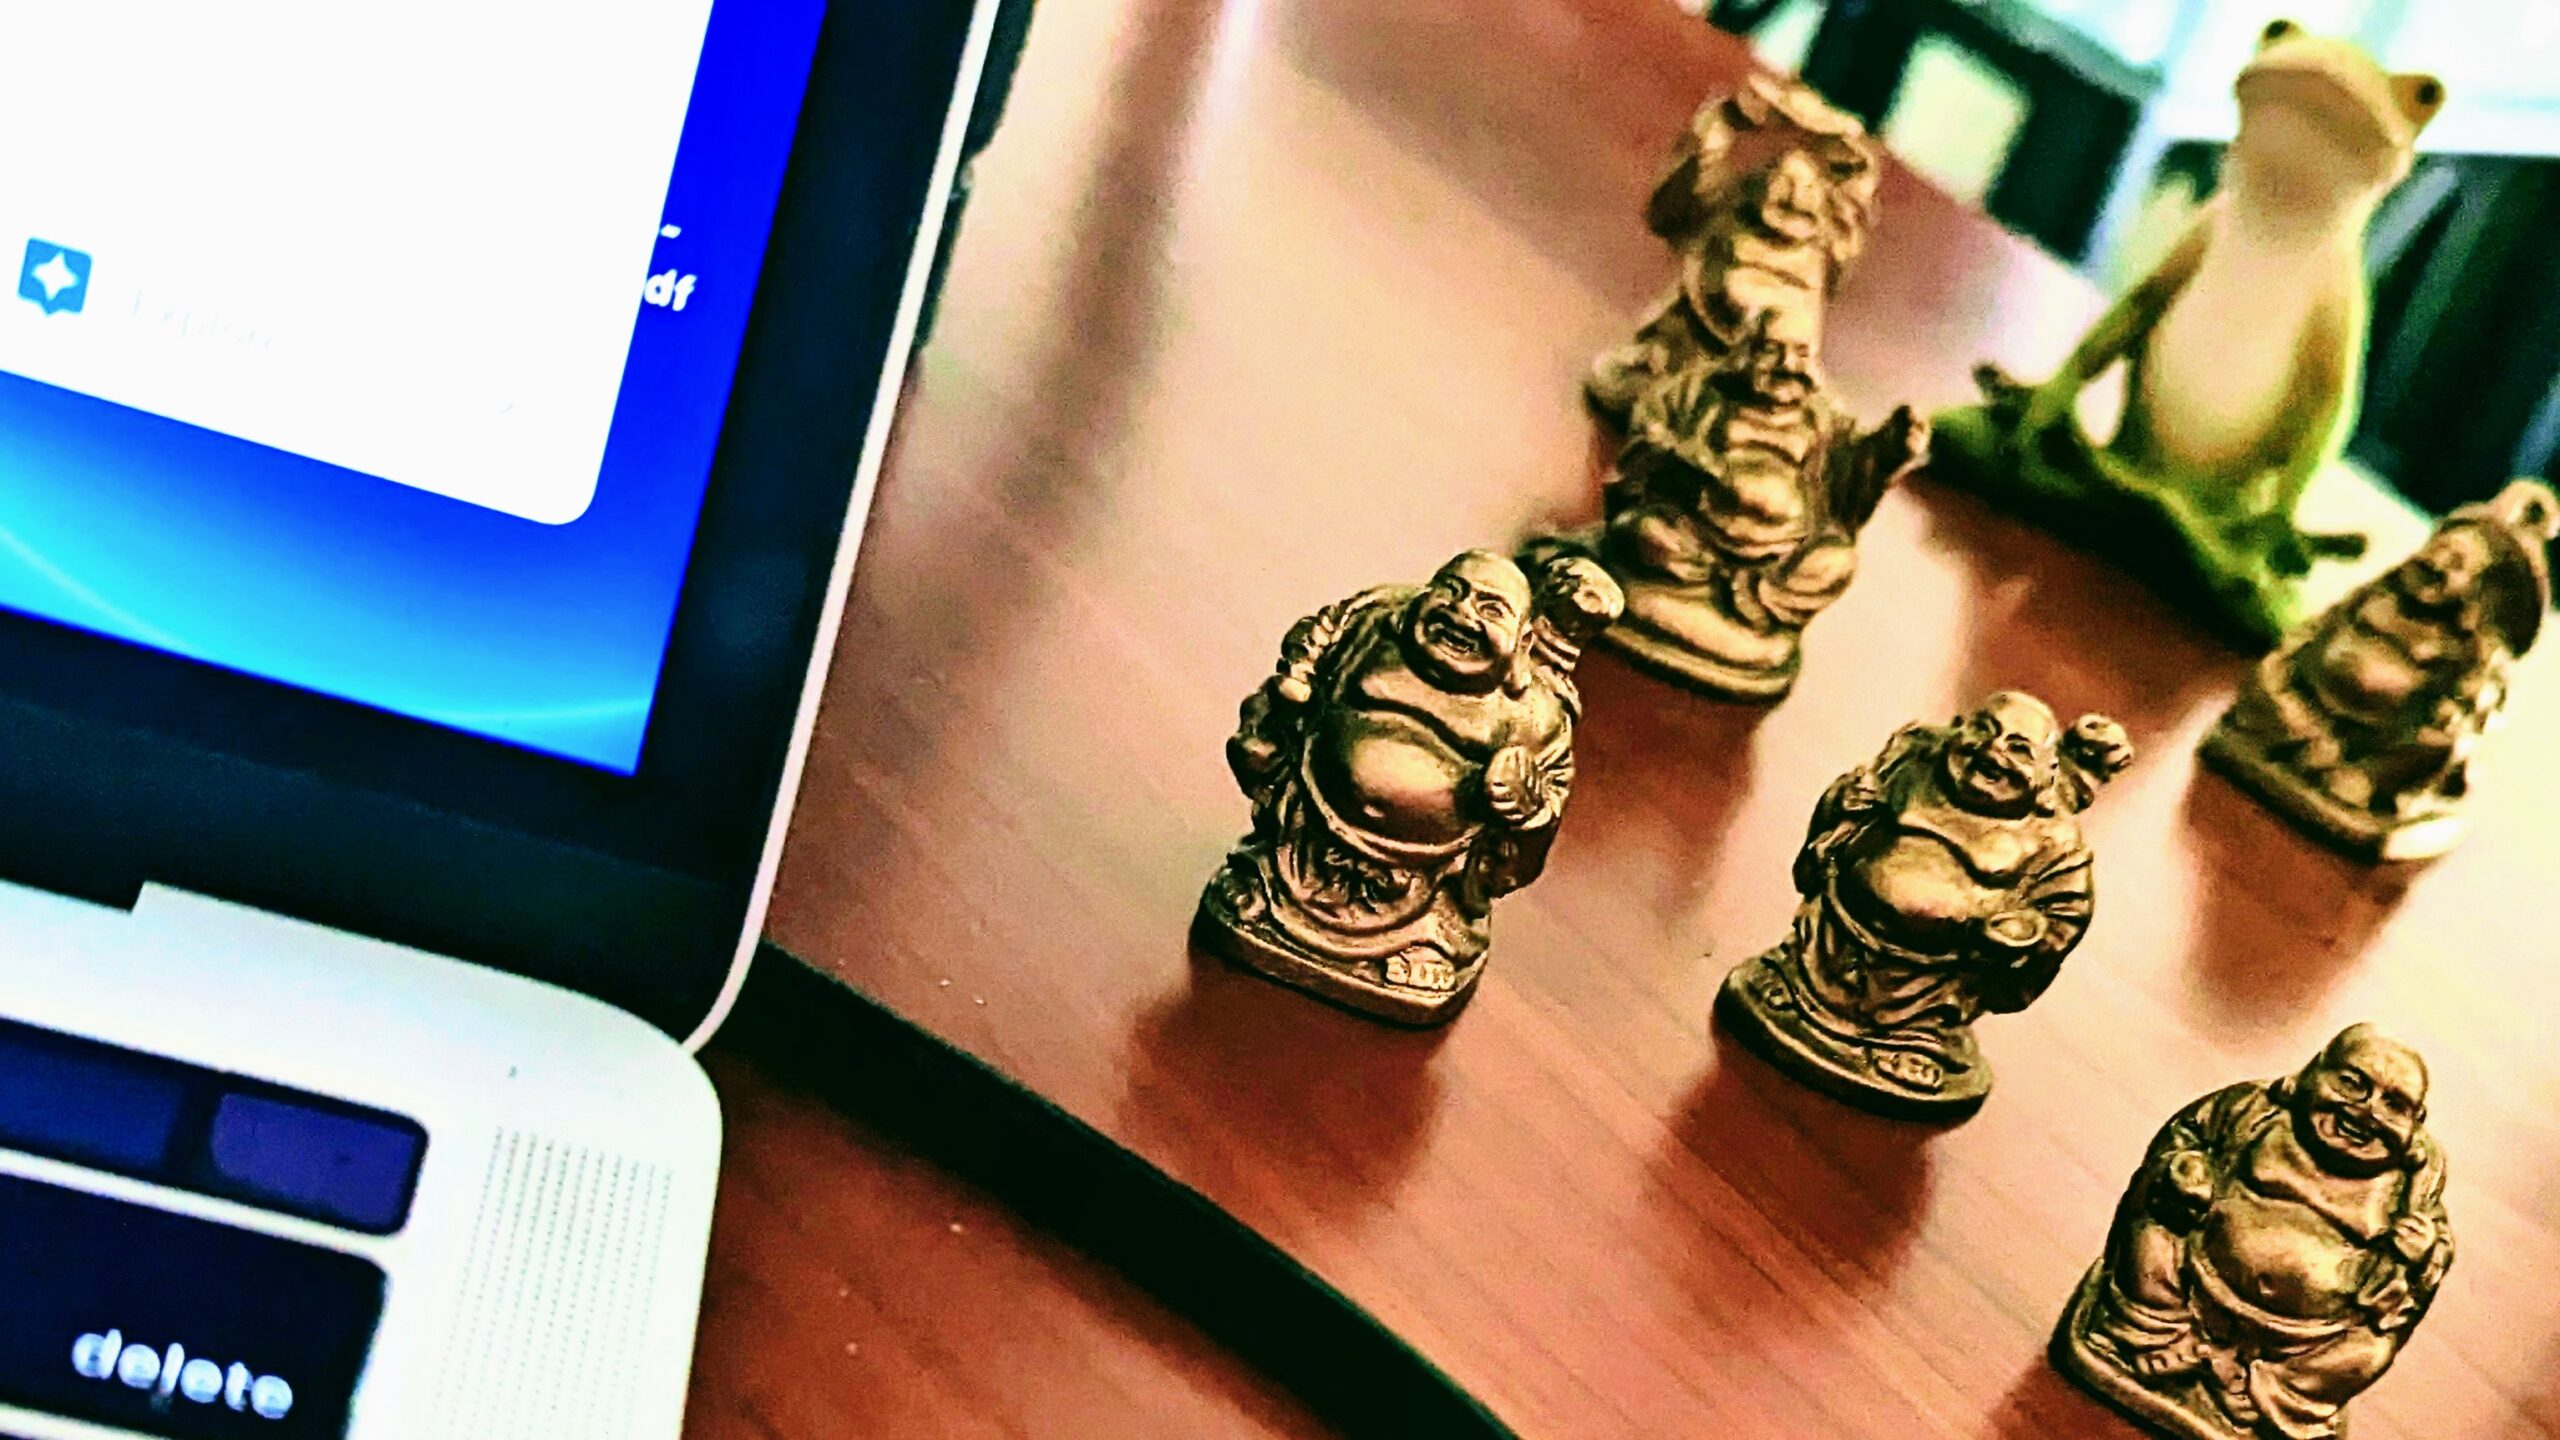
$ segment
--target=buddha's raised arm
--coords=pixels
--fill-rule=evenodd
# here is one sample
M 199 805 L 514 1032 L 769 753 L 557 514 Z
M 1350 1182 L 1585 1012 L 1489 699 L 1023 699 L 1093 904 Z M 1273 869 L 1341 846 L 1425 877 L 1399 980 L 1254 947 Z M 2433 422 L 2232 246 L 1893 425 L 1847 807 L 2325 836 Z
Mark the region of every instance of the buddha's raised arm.
M 1231 771 L 1248 796 L 1259 796 L 1270 778 L 1286 767 L 1287 757 L 1301 733 L 1303 712 L 1313 699 L 1324 661 L 1366 613 L 1391 606 L 1400 588 L 1381 585 L 1334 603 L 1295 623 L 1283 639 L 1273 675 L 1247 696 L 1240 706 L 1238 728 L 1226 746 Z
M 2242 1115 L 2266 1103 L 2264 1085 L 2246 1081 L 2204 1096 L 2173 1116 L 2152 1139 L 2136 1182 L 2142 1211 L 2174 1230 L 2183 1231 L 2201 1217 L 2212 1200 L 2216 1174 Z
M 1865 817 L 1884 805 L 1887 774 L 1931 740 L 1934 727 L 1912 724 L 1899 728 L 1871 761 L 1838 777 L 1816 803 L 1805 841 L 1795 862 L 1794 877 L 1800 895 L 1813 896 L 1823 888 L 1823 870 L 1833 850 L 1853 834 Z
M 2387 1336 L 2405 1332 L 2423 1317 L 2454 1260 L 2454 1239 L 2443 1203 L 2446 1161 L 2431 1137 L 2422 1134 L 2412 1147 L 2413 1168 L 2406 1201 L 2357 1300 L 2372 1317 L 2376 1329 Z

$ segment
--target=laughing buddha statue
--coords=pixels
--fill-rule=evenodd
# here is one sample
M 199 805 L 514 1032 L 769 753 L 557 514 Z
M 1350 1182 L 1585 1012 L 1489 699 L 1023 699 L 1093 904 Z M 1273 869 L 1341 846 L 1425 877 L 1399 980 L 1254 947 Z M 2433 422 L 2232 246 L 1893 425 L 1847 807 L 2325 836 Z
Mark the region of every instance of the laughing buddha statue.
M 2066 1373 L 2133 1418 L 2179 1440 L 2336 1440 L 2346 1431 L 2346 1406 L 2385 1372 L 2425 1314 L 2454 1260 L 2454 1241 L 2443 1203 L 2446 1159 L 2425 1128 L 2428 1070 L 2417 1052 L 2365 1024 L 2341 1032 L 2297 1076 L 2235 1085 L 2199 1100 L 2175 1116 L 2153 1141 L 2117 1212 L 2105 1253 L 2084 1279 L 2056 1334 L 2053 1353 Z
M 2066 731 L 2041 700 L 2004 691 L 1946 727 L 1905 726 L 1872 761 L 1835 781 L 1819 802 L 1793 874 L 1802 902 L 1788 938 L 1730 974 L 1717 1000 L 1720 1016 L 1746 1044 L 1803 1083 L 1860 1107 L 1909 1118 L 1955 1119 L 1977 1110 L 1993 1081 L 1970 1028 L 1981 1014 L 2021 1011 L 2049 986 L 2089 923 L 2093 909 L 2092 858 L 2074 818 L 2132 757 L 2122 727 L 2102 716 L 2085 716 Z
M 1227 754 L 1232 772 L 1253 805 L 1253 825 L 1203 895 L 1196 930 L 1205 946 L 1248 968 L 1377 1018 L 1418 1026 L 1448 1019 L 1470 995 L 1483 967 L 1493 902 L 1539 875 L 1572 786 L 1574 731 L 1582 707 L 1570 675 L 1583 646 L 1618 617 L 1623 598 L 1606 571 L 1590 560 L 1568 556 L 1530 576 L 1500 554 L 1471 550 L 1452 559 L 1425 586 L 1378 586 L 1318 611 L 1288 632 L 1275 673 L 1245 701 Z
M 2206 761 L 2319 839 L 2368 861 L 2412 860 L 2441 855 L 2459 841 L 2477 748 L 2502 715 L 2516 661 L 2533 645 L 2552 597 L 2547 548 L 2560 530 L 2560 497 L 2536 480 L 2517 480 L 2492 501 L 2455 510 L 2416 553 L 2293 632 L 2243 680 L 2238 697 L 2201 747 Z

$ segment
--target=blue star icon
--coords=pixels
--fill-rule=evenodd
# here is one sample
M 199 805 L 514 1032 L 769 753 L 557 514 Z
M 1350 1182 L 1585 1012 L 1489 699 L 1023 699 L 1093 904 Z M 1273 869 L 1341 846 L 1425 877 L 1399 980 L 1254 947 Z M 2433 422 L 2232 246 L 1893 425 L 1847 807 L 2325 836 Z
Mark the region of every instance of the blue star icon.
M 18 285 L 18 296 L 37 305 L 45 314 L 79 313 L 84 307 L 93 258 L 87 253 L 40 239 L 29 239 Z

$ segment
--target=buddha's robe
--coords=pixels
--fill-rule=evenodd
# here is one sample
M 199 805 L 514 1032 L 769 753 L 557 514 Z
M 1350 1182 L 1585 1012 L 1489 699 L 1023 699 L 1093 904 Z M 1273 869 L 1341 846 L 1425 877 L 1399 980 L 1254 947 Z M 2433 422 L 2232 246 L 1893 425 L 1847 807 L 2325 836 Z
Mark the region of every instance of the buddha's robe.
M 2408 1166 L 2365 1179 L 2326 1171 L 2301 1143 L 2281 1087 L 2249 1082 L 2208 1096 L 2174 1117 L 2153 1142 L 2112 1231 L 2094 1333 L 2132 1367 L 2149 1362 L 2158 1384 L 2190 1375 L 2214 1393 L 2242 1431 L 2282 1440 L 2329 1440 L 2338 1434 L 2342 1407 L 2385 1371 L 2451 1265 L 2452 1241 L 2442 1202 L 2445 1169 L 2440 1151 L 2421 1130 Z M 2213 1176 L 2213 1195 L 2200 1218 L 2186 1224 L 2176 1197 L 2163 1197 L 2173 1167 L 2199 1160 Z M 2428 1253 L 2411 1263 L 2391 1248 L 2389 1236 L 2403 1215 L 2425 1216 L 2438 1239 Z

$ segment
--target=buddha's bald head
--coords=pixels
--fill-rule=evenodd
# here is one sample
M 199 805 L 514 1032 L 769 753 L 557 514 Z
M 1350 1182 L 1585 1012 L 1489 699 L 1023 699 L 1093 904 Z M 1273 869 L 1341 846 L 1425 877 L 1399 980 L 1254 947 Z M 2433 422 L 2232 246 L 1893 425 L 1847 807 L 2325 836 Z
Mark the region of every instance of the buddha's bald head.
M 2340 1032 L 2295 1080 L 2291 1097 L 2299 1135 L 2305 1145 L 2326 1167 L 2347 1174 L 2372 1174 L 2407 1165 L 2425 1118 L 2430 1079 L 2424 1059 L 2411 1047 L 2369 1024 L 2356 1024 Z
M 1528 577 L 1508 558 L 1487 550 L 1469 550 L 1453 558 L 1439 570 L 1413 604 L 1408 621 L 1409 638 L 1417 659 L 1426 665 L 1437 681 L 1454 689 L 1477 692 L 1497 684 L 1510 668 L 1534 600 Z
M 1959 803 L 1979 813 L 2009 817 L 2023 816 L 2033 811 L 2055 785 L 2062 728 L 2050 708 L 2033 696 L 2015 690 L 1994 693 L 1975 712 L 1960 721 L 1946 751 L 1947 778 Z

